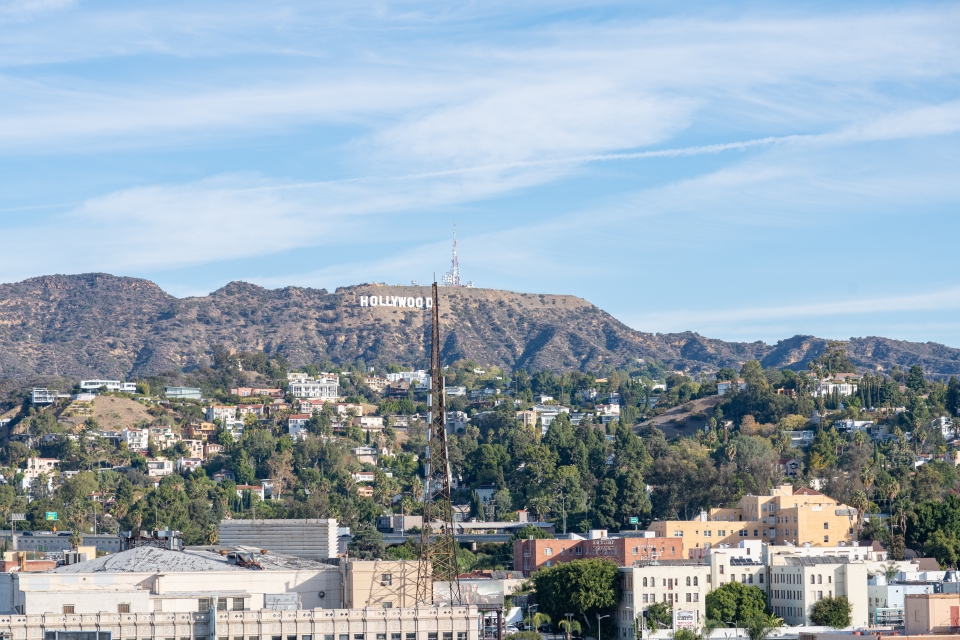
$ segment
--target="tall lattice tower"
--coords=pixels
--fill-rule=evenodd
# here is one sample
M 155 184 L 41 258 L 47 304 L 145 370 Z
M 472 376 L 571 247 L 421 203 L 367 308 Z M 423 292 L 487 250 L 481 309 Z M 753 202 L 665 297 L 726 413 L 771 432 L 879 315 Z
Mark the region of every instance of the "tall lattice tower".
M 421 537 L 416 602 L 420 604 L 432 604 L 434 600 L 433 581 L 449 582 L 450 605 L 459 605 L 462 601 L 458 577 L 457 550 L 451 500 L 451 471 L 448 458 L 445 423 L 444 377 L 440 356 L 440 343 L 438 285 L 434 282 L 432 288 L 433 305 L 432 311 L 431 358 L 431 389 L 428 438 L 424 462 L 423 522 Z M 436 519 L 440 522 L 441 530 L 434 535 L 432 524 Z
M 463 286 L 460 276 L 460 270 L 457 252 L 456 229 L 456 225 L 454 222 L 453 237 L 453 244 L 451 268 L 442 278 L 442 282 L 444 286 L 453 286 L 458 287 Z

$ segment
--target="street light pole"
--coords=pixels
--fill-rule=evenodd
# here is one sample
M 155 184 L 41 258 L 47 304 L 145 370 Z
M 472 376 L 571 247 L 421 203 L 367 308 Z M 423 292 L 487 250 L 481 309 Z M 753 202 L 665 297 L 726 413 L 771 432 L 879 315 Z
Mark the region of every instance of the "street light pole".
M 571 640 L 572 630 L 572 619 L 575 615 L 571 613 L 564 613 L 568 623 L 568 628 L 567 626 L 566 634 L 567 640 Z
M 739 640 L 740 635 L 739 632 L 739 625 L 738 621 L 726 621 L 726 624 L 733 624 L 735 625 L 736 635 L 737 640 Z
M 598 612 L 597 617 L 598 628 L 597 631 L 597 640 L 601 640 L 601 620 L 605 618 L 609 618 L 610 617 L 609 613 L 608 615 L 601 616 Z

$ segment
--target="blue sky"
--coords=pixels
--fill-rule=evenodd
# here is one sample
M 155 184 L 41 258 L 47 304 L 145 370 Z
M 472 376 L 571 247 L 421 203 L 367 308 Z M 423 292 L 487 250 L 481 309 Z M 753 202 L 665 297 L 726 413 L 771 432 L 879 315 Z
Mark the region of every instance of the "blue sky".
M 333 288 L 362 282 L 423 283 L 449 268 L 451 227 L 457 221 L 462 274 L 479 286 L 583 296 L 641 331 L 694 331 L 713 337 L 771 342 L 803 332 L 834 338 L 873 335 L 960 345 L 960 4 L 775 3 L 497 2 L 95 2 L 60 0 L 0 0 L 0 268 L 7 283 L 42 274 L 98 271 L 149 278 L 176 296 L 205 294 L 231 281 Z

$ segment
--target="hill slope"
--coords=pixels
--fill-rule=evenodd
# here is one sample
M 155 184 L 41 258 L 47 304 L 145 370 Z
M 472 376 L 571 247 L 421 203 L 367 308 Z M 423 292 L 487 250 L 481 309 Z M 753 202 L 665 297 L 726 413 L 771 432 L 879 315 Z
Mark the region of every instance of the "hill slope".
M 0 286 L 0 378 L 35 376 L 105 376 L 123 378 L 208 365 L 210 347 L 218 342 L 240 350 L 282 351 L 294 367 L 327 358 L 334 361 L 396 362 L 423 366 L 427 361 L 428 312 L 422 309 L 360 306 L 360 296 L 426 297 L 430 288 L 363 285 L 342 288 L 334 292 L 294 287 L 272 290 L 241 282 L 233 282 L 205 297 L 177 299 L 147 280 L 99 274 L 45 276 Z M 768 366 L 801 366 L 824 351 L 825 340 L 801 335 L 775 344 L 727 342 L 705 338 L 694 333 L 652 334 L 633 330 L 585 300 L 573 296 L 517 293 L 499 290 L 441 288 L 444 361 L 468 358 L 484 364 L 506 367 L 594 370 L 603 363 L 619 364 L 636 357 L 657 358 L 676 368 L 713 370 L 756 358 Z M 866 369 L 920 364 L 933 375 L 960 373 L 960 350 L 933 343 L 910 343 L 871 337 L 852 339 L 847 350 L 856 364 Z

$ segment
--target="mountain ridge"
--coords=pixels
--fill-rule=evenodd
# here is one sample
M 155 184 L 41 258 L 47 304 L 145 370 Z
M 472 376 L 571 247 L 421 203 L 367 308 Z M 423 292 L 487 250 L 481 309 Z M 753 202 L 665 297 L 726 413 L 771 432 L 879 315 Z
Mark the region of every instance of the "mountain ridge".
M 241 281 L 231 282 L 205 296 L 175 298 L 149 280 L 94 273 L 42 276 L 0 286 L 0 378 L 24 378 L 38 375 L 125 378 L 207 366 L 212 346 L 219 343 L 238 350 L 261 349 L 269 353 L 282 352 L 294 367 L 328 359 L 339 364 L 361 359 L 368 364 L 395 362 L 424 367 L 428 360 L 428 315 L 424 309 L 386 306 L 360 306 L 360 296 L 428 297 L 428 286 L 392 286 L 370 283 L 340 287 L 334 291 L 290 286 L 272 290 Z M 572 295 L 523 293 L 494 289 L 440 288 L 444 361 L 451 362 L 461 358 L 505 368 L 598 370 L 604 364 L 619 365 L 636 358 L 657 358 L 672 368 L 698 372 L 758 359 L 766 366 L 801 368 L 824 351 L 828 340 L 799 334 L 770 345 L 763 342 L 730 342 L 704 337 L 694 332 L 650 333 L 634 330 L 586 300 Z M 847 340 L 848 355 L 860 369 L 874 371 L 920 364 L 930 376 L 960 375 L 960 350 L 933 342 L 917 343 L 872 336 Z

